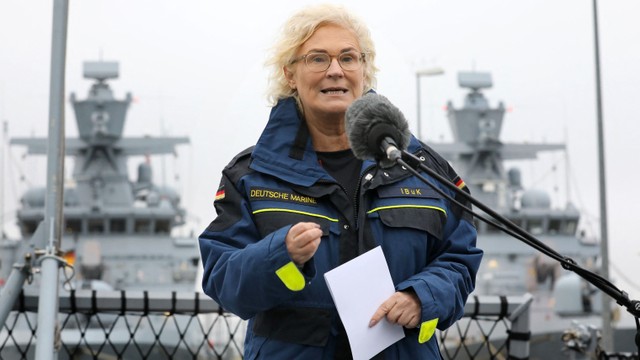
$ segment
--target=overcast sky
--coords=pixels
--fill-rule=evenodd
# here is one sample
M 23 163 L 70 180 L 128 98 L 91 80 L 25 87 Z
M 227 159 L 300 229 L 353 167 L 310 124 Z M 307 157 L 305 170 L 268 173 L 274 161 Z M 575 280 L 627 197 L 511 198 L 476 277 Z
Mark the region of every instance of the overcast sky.
M 511 142 L 568 142 L 567 156 L 561 153 L 542 156 L 539 163 L 522 165 L 524 186 L 542 188 L 554 193 L 554 205 L 563 205 L 568 198 L 584 212 L 585 226 L 590 233 L 598 234 L 599 214 L 592 2 L 587 0 L 430 0 L 384 1 L 342 1 L 369 24 L 378 52 L 379 81 L 377 90 L 398 105 L 416 132 L 416 70 L 442 66 L 445 74 L 421 79 L 422 135 L 429 141 L 446 141 L 451 139 L 443 107 L 449 99 L 459 108 L 465 92 L 456 85 L 457 71 L 491 71 L 495 87 L 485 92 L 493 106 L 502 100 L 509 109 L 503 129 L 503 140 Z M 235 154 L 256 142 L 270 111 L 264 95 L 267 75 L 262 64 L 280 26 L 291 13 L 312 1 L 83 0 L 70 2 L 68 33 L 66 89 L 84 99 L 91 83 L 82 78 L 82 61 L 100 59 L 120 62 L 120 78 L 111 85 L 119 99 L 131 91 L 135 99 L 125 129 L 128 135 L 189 136 L 192 144 L 181 148 L 177 157 L 154 162 L 156 181 L 178 186 L 190 216 L 189 230 L 199 233 L 214 216 L 212 202 L 222 168 Z M 636 157 L 640 152 L 640 122 L 636 104 L 640 79 L 640 2 L 633 0 L 600 1 L 599 9 L 608 202 L 609 238 L 613 277 L 637 299 L 640 295 L 637 285 L 620 282 L 624 276 L 637 279 L 640 240 L 633 226 L 640 220 L 634 207 L 640 199 L 634 183 L 639 173 Z M 9 136 L 47 136 L 47 127 L 52 11 L 53 1 L 1 0 L 0 5 L 0 119 L 8 122 Z M 5 197 L 5 228 L 11 231 L 17 200 L 28 184 L 44 184 L 44 161 L 39 167 L 21 159 L 24 149 L 15 148 L 6 156 Z M 76 135 L 75 122 L 71 108 L 67 106 L 67 135 Z

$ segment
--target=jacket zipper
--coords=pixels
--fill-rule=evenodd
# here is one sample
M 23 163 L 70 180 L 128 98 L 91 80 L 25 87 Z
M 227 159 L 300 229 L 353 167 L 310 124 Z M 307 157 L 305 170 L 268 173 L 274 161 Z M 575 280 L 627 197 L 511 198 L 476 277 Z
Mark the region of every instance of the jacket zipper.
M 356 230 L 360 228 L 358 221 L 359 217 L 360 203 L 359 198 L 363 190 L 364 184 L 361 184 L 364 177 L 370 175 L 369 172 L 371 170 L 375 167 L 375 165 L 371 165 L 365 169 L 361 174 L 358 180 L 358 187 L 356 192 L 354 196 L 354 210 L 355 222 Z M 366 182 L 372 181 L 370 177 Z

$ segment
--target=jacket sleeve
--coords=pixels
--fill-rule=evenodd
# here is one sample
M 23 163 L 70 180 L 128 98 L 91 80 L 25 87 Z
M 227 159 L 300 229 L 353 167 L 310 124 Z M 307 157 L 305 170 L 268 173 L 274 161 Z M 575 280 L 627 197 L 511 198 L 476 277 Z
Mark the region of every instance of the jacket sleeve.
M 198 238 L 203 265 L 203 277 L 202 284 L 204 292 L 226 309 L 245 319 L 252 317 L 257 313 L 269 309 L 290 299 L 308 283 L 315 274 L 313 260 L 306 264 L 303 270 L 298 269 L 289 257 L 284 241 L 290 226 L 283 227 L 261 239 L 254 222 L 250 207 L 242 189 L 242 180 L 237 180 L 238 184 L 233 182 L 226 168 L 214 202 L 217 214 L 216 218 Z
M 411 288 L 415 291 L 421 302 L 422 311 L 421 324 L 433 324 L 433 331 L 436 327 L 442 330 L 447 328 L 457 321 L 464 313 L 464 306 L 468 296 L 475 289 L 475 279 L 483 253 L 476 245 L 477 232 L 473 224 L 472 215 L 451 203 L 448 207 L 448 214 L 441 241 L 437 241 L 434 247 L 426 265 L 421 272 L 398 284 L 397 289 L 401 291 Z M 446 161 L 439 162 L 436 167 L 463 190 L 469 193 L 468 189 Z M 441 186 L 444 191 L 469 208 L 470 204 L 459 195 L 455 195 L 452 191 Z

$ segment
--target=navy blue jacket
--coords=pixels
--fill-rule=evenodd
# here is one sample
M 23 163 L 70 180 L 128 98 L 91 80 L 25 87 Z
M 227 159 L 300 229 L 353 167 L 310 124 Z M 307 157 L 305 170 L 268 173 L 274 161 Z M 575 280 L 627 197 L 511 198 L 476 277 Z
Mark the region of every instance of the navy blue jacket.
M 476 246 L 476 231 L 469 216 L 400 166 L 382 169 L 372 161 L 364 161 L 359 181 L 360 187 L 356 199 L 349 199 L 344 190 L 319 164 L 306 126 L 299 116 L 294 98 L 281 100 L 272 110 L 269 121 L 257 144 L 236 156 L 225 168 L 214 204 L 218 215 L 199 238 L 204 269 L 203 290 L 224 308 L 249 321 L 245 345 L 245 359 L 331 359 L 335 357 L 339 318 L 322 274 L 354 257 L 380 245 L 385 255 L 396 290 L 414 290 L 421 302 L 421 326 L 417 329 L 405 329 L 406 337 L 383 351 L 384 359 L 440 359 L 436 337 L 432 336 L 436 328 L 446 329 L 462 316 L 467 296 L 474 290 L 476 273 L 483 253 Z M 295 266 L 288 254 L 284 240 L 291 225 L 302 221 L 315 222 L 321 225 L 323 236 L 317 252 L 300 270 Z M 425 164 L 467 190 L 448 163 L 432 150 L 412 137 L 408 150 L 420 157 Z M 445 192 L 462 202 L 449 188 L 439 185 Z

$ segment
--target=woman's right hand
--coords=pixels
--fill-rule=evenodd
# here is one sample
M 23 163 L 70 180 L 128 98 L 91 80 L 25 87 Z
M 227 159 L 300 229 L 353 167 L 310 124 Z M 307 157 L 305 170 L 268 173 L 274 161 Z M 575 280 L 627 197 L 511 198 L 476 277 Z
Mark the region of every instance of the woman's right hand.
M 302 266 L 315 254 L 320 244 L 322 233 L 320 225 L 312 222 L 301 222 L 292 226 L 288 232 L 285 241 L 286 246 L 290 257 L 297 266 Z

